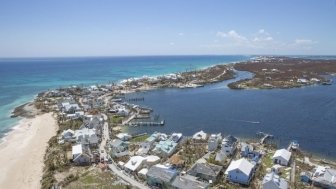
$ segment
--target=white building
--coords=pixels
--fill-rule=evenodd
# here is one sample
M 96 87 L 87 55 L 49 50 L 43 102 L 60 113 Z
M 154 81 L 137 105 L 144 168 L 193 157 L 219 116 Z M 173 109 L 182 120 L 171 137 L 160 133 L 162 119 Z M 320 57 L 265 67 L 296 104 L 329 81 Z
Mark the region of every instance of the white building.
M 230 155 L 232 155 L 236 148 L 237 142 L 239 140 L 231 135 L 229 135 L 222 140 L 221 148 L 221 152 L 227 156 Z
M 126 170 L 132 172 L 137 171 L 141 169 L 144 162 L 145 162 L 146 158 L 145 158 L 141 156 L 132 156 L 130 159 L 124 166 Z
M 61 135 L 63 140 L 66 141 L 71 141 L 74 137 L 75 132 L 73 130 L 69 129 L 68 130 L 64 130 Z
M 92 156 L 90 151 L 89 148 L 83 148 L 85 147 L 81 144 L 77 144 L 77 145 L 72 146 L 72 158 L 74 163 L 78 165 L 83 164 L 87 164 L 91 162 L 91 160 Z
M 206 140 L 207 136 L 207 134 L 202 130 L 198 132 L 193 135 L 193 139 L 196 140 Z
M 250 182 L 254 172 L 254 164 L 243 158 L 235 161 L 232 161 L 229 166 L 225 172 L 225 175 L 227 175 L 227 179 L 232 182 L 248 185 Z
M 127 141 L 131 139 L 133 137 L 127 133 L 120 133 L 116 135 L 117 138 L 123 141 Z
M 98 136 L 96 134 L 95 129 L 82 128 L 84 129 L 76 130 L 75 131 L 75 137 L 77 142 L 79 143 L 93 145 L 97 145 L 99 141 Z
M 267 173 L 264 178 L 262 184 L 262 189 L 288 189 L 288 184 L 286 180 L 282 178 L 278 177 L 280 176 L 276 174 L 273 172 L 269 172 L 271 173 Z
M 221 133 L 217 133 L 219 134 L 211 134 L 208 141 L 208 151 L 215 151 L 218 147 L 219 143 L 222 139 Z
M 285 149 L 279 149 L 281 150 L 277 150 L 273 156 L 272 159 L 275 164 L 279 164 L 284 166 L 288 166 L 288 165 L 290 161 L 291 156 L 291 152 Z

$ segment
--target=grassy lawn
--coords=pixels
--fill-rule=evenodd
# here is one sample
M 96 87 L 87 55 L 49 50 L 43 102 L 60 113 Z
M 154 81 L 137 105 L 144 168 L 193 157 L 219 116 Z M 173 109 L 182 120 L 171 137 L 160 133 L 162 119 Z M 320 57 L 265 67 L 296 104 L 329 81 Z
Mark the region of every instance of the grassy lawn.
M 143 135 L 135 137 L 130 140 L 131 143 L 142 142 L 146 140 L 149 136 L 150 135 L 145 134 L 147 135 Z
M 115 183 L 116 179 L 110 172 L 91 171 L 86 174 L 82 175 L 79 179 L 71 183 L 64 188 L 67 189 L 89 189 L 93 188 L 108 189 L 125 189 L 128 187 L 123 185 Z

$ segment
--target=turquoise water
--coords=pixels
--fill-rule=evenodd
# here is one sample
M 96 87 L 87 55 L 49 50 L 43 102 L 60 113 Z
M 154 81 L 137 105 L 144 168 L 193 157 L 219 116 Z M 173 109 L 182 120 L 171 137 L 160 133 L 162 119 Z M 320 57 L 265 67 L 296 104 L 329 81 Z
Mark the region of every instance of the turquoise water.
M 140 77 L 145 75 L 152 76 L 184 71 L 192 69 L 205 67 L 216 64 L 227 63 L 249 59 L 251 56 L 143 56 L 139 57 L 92 57 L 70 58 L 38 58 L 16 59 L 0 59 L 0 73 L 1 77 L 0 82 L 0 135 L 6 132 L 17 123 L 18 119 L 13 119 L 9 117 L 13 108 L 33 99 L 36 94 L 41 91 L 61 87 L 73 85 L 88 85 L 115 82 L 132 77 Z

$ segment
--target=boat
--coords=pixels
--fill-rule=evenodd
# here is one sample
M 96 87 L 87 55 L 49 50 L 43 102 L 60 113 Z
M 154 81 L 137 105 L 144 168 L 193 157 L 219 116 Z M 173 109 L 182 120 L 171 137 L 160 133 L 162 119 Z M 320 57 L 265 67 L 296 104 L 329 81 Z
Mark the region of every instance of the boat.
M 328 80 L 326 81 L 325 81 L 321 84 L 324 85 L 332 85 L 332 80 Z
M 299 144 L 298 141 L 294 140 L 293 140 L 290 145 L 292 150 L 297 150 L 299 148 Z

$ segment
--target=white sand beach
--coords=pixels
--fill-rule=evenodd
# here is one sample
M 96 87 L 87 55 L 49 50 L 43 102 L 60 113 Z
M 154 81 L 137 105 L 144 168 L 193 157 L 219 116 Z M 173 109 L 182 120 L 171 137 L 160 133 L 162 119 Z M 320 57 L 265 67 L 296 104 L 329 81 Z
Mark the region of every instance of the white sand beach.
M 0 170 L 0 188 L 13 189 L 23 188 L 28 189 L 35 189 L 40 188 L 40 180 L 42 176 L 43 163 L 43 159 L 48 140 L 55 135 L 58 127 L 55 119 L 50 112 L 46 114 L 39 115 L 34 118 L 28 119 L 23 119 L 19 124 L 14 131 L 10 132 L 5 138 L 6 141 L 0 144 L 0 163 L 1 161 Z

